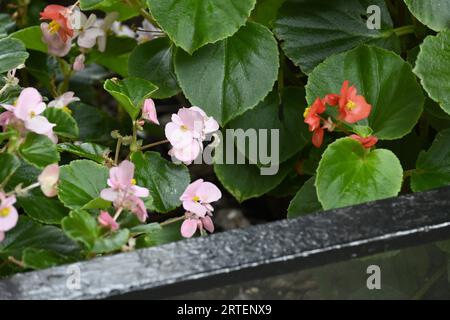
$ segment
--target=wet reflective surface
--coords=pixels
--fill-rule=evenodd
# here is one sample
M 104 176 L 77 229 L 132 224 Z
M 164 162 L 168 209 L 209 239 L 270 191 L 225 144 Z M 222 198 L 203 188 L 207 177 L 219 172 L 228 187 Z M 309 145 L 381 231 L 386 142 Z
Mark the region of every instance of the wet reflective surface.
M 335 299 L 450 299 L 450 241 L 446 241 L 399 250 L 387 252 L 370 257 L 355 259 L 273 277 L 231 285 L 181 296 L 173 297 L 177 299 Z

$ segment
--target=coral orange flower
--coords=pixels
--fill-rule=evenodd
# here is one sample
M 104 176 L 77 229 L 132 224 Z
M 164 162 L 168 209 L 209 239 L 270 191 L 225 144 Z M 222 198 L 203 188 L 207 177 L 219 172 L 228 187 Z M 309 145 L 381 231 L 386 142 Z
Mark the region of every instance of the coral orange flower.
M 361 143 L 361 144 L 364 148 L 369 149 L 376 145 L 378 141 L 378 138 L 375 136 L 362 137 L 358 135 L 355 134 L 350 136 L 350 138 L 351 138 Z
M 339 105 L 340 119 L 348 123 L 352 124 L 369 117 L 372 107 L 371 105 L 367 103 L 364 97 L 358 94 L 356 87 L 353 86 L 349 86 L 349 81 L 345 80 L 341 89 L 341 94 L 339 100 Z
M 339 103 L 340 96 L 337 94 L 329 94 L 325 96 L 324 101 L 327 104 L 331 106 L 337 106 Z
M 312 142 L 313 144 L 316 148 L 320 148 L 323 142 L 324 138 L 324 129 L 320 127 L 315 130 L 314 130 L 312 138 Z
M 70 9 L 60 5 L 48 5 L 40 14 L 42 20 L 51 20 L 48 26 L 48 28 L 51 34 L 55 34 L 58 33 L 64 43 L 69 39 L 73 37 L 74 31 L 71 25 L 70 20 L 70 16 L 71 12 Z
M 316 129 L 320 127 L 321 117 L 320 119 L 319 115 L 326 111 L 326 107 L 323 102 L 320 98 L 317 98 L 311 107 L 306 108 L 304 114 L 304 118 L 305 118 L 304 122 L 309 125 L 309 130 L 312 132 L 316 130 Z

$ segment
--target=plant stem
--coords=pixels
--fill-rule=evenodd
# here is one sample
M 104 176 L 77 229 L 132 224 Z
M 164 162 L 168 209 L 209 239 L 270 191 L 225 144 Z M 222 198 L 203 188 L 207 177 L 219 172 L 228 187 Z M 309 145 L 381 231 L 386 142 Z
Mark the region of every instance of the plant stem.
M 23 262 L 16 259 L 12 256 L 10 256 L 8 257 L 8 261 L 9 261 L 18 266 L 22 268 L 25 268 L 25 264 Z
M 114 164 L 116 165 L 118 164 L 119 156 L 122 144 L 122 137 L 119 137 L 117 141 L 117 143 L 115 153 Z
M 163 140 L 158 142 L 157 142 L 146 145 L 143 146 L 139 148 L 139 151 L 141 151 L 152 148 L 153 147 L 164 144 L 169 143 L 169 141 L 167 140 Z
M 168 225 L 185 219 L 185 218 L 184 214 L 183 216 L 170 219 L 165 221 L 161 223 L 160 224 L 161 227 L 167 226 Z
M 123 212 L 123 208 L 121 207 L 120 207 L 115 214 L 113 218 L 116 222 L 117 220 L 122 212 Z
M 409 34 L 414 34 L 415 32 L 415 26 L 413 25 L 407 25 L 394 29 L 393 31 L 398 37 Z

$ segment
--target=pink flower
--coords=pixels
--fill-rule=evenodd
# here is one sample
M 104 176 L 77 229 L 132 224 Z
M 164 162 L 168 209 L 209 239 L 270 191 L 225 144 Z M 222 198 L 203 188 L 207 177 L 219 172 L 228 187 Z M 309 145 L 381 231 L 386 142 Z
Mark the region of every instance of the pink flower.
M 358 135 L 354 134 L 349 137 L 359 142 L 364 148 L 369 149 L 376 145 L 378 141 L 378 138 L 375 136 L 362 137 Z
M 22 121 L 26 129 L 35 133 L 48 136 L 52 141 L 56 142 L 56 137 L 53 132 L 53 127 L 56 125 L 51 123 L 45 117 L 40 115 L 44 111 L 46 107 L 42 97 L 36 89 L 32 88 L 24 88 L 22 91 L 14 105 L 2 105 L 2 107 L 14 114 L 14 117 Z
M 67 106 L 71 103 L 76 102 L 81 100 L 79 98 L 74 96 L 74 92 L 70 91 L 69 91 L 56 98 L 48 104 L 48 107 L 52 107 L 60 109 L 67 109 Z
M 100 195 L 102 199 L 113 202 L 114 206 L 117 208 L 123 208 L 129 210 L 135 214 L 141 221 L 145 221 L 147 214 L 144 203 L 140 198 L 145 198 L 149 196 L 149 189 L 137 186 L 134 177 L 134 171 L 135 167 L 132 162 L 125 160 L 117 167 L 110 168 L 109 177 L 107 183 L 110 188 L 102 190 Z
M 40 187 L 45 196 L 50 197 L 55 197 L 57 194 L 57 185 L 59 178 L 59 174 L 60 170 L 58 164 L 52 164 L 48 166 L 47 166 L 38 177 L 38 181 L 40 185 Z
M 179 160 L 187 164 L 196 159 L 203 148 L 202 142 L 206 139 L 206 135 L 218 130 L 219 127 L 217 122 L 212 117 L 208 117 L 205 112 L 198 107 L 194 107 L 188 108 L 181 108 L 178 112 L 178 114 L 172 114 L 172 121 L 167 124 L 165 128 L 165 132 L 166 136 L 173 148 L 169 151 L 169 155 L 174 156 Z
M 181 229 L 181 233 L 183 237 L 187 238 L 191 238 L 195 233 L 198 228 L 202 234 L 204 229 L 211 233 L 215 232 L 214 231 L 214 225 L 212 219 L 208 214 L 204 217 L 199 217 L 192 213 L 186 212 L 185 216 L 186 218 L 182 224 Z
M 45 7 L 45 8 L 40 14 L 42 20 L 52 20 L 48 28 L 48 32 L 52 34 L 57 34 L 64 42 L 73 37 L 74 31 L 71 25 L 70 19 L 71 11 L 69 8 L 59 5 L 52 4 Z
M 154 101 L 151 99 L 146 99 L 142 110 L 142 118 L 148 121 L 158 125 L 160 124 L 157 118 L 157 114 Z
M 184 192 L 180 198 L 183 203 L 183 207 L 185 210 L 195 214 L 200 217 L 205 217 L 206 213 L 210 213 L 214 210 L 211 203 L 219 200 L 222 196 L 221 191 L 212 183 L 206 181 L 205 183 L 203 179 L 199 179 L 189 185 Z
M 119 229 L 119 224 L 115 221 L 113 217 L 111 217 L 109 213 L 105 211 L 101 211 L 100 215 L 98 217 L 98 222 L 99 222 L 101 226 L 111 229 L 111 231 L 115 231 Z
M 4 130 L 5 132 L 7 127 L 15 118 L 13 112 L 9 111 L 7 111 L 0 114 L 0 126 L 2 126 Z
M 18 219 L 18 213 L 16 209 L 15 209 L 13 205 L 16 201 L 15 196 L 7 197 L 4 193 L 0 192 L 0 242 L 5 238 L 4 232 L 8 231 L 15 227 L 17 223 Z
M 84 70 L 85 68 L 85 59 L 86 59 L 84 54 L 79 54 L 75 59 L 73 65 L 73 70 L 78 72 Z
M 71 38 L 67 38 L 64 42 L 58 33 L 51 32 L 50 29 L 51 28 L 48 23 L 41 23 L 40 27 L 43 35 L 41 40 L 47 45 L 48 49 L 48 53 L 54 56 L 61 57 L 66 56 L 69 52 L 71 48 L 72 42 Z
M 88 19 L 85 14 L 81 12 L 78 13 L 79 21 L 79 26 L 77 43 L 79 47 L 89 49 L 93 48 L 101 37 L 105 36 L 105 31 L 101 28 L 97 26 L 96 22 L 97 18 L 95 14 L 91 14 Z
M 352 124 L 369 117 L 372 107 L 370 104 L 368 104 L 364 96 L 358 94 L 356 87 L 352 86 L 349 86 L 349 82 L 347 79 L 343 84 L 339 101 L 339 105 L 340 119 L 344 121 Z

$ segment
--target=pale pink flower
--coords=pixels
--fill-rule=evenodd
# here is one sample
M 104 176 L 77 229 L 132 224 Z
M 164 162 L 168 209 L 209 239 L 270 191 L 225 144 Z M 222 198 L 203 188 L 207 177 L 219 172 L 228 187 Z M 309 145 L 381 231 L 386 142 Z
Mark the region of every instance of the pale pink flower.
M 70 91 L 66 92 L 60 96 L 55 98 L 53 101 L 49 102 L 48 107 L 52 107 L 60 109 L 66 109 L 68 105 L 74 102 L 80 101 L 80 99 L 79 98 L 74 96 L 74 92 Z
M 73 65 L 73 70 L 78 72 L 84 70 L 85 68 L 85 59 L 86 59 L 84 54 L 79 54 L 75 59 Z
M 198 228 L 202 234 L 204 229 L 211 233 L 215 232 L 214 231 L 214 225 L 212 219 L 208 214 L 204 217 L 199 217 L 191 212 L 186 212 L 184 221 L 181 227 L 181 233 L 183 237 L 187 238 L 191 238 L 195 233 Z
M 48 23 L 41 23 L 40 27 L 42 32 L 42 41 L 47 45 L 48 49 L 48 53 L 54 56 L 61 57 L 66 56 L 69 52 L 71 48 L 72 43 L 72 39 L 70 37 L 64 42 L 58 33 L 51 32 Z
M 85 14 L 80 12 L 79 17 L 80 23 L 80 27 L 77 33 L 78 35 L 77 43 L 79 47 L 89 49 L 93 48 L 97 43 L 99 38 L 105 36 L 105 31 L 101 28 L 96 25 L 97 18 L 95 14 L 91 14 L 88 19 Z
M 214 210 L 211 203 L 219 200 L 222 196 L 221 191 L 213 183 L 207 182 L 206 183 L 203 179 L 199 179 L 189 185 L 184 192 L 180 198 L 183 203 L 183 207 L 185 210 L 195 214 L 200 217 L 205 217 L 209 213 L 213 212 Z
M 107 38 L 108 32 L 111 28 L 113 23 L 119 18 L 119 14 L 116 12 L 111 12 L 106 15 L 104 19 L 97 19 L 95 26 L 103 30 L 103 35 L 99 36 L 97 39 L 98 50 L 101 52 L 104 52 L 106 48 L 107 42 Z
M 149 20 L 144 19 L 142 26 L 136 33 L 137 35 L 137 39 L 138 43 L 143 43 L 154 39 L 158 37 L 159 36 L 163 35 L 163 31 L 160 29 L 156 27 L 148 21 Z
M 100 224 L 102 226 L 111 230 L 111 231 L 115 231 L 119 229 L 119 225 L 109 213 L 105 211 L 101 211 L 100 215 L 98 217 L 98 221 Z
M 199 112 L 202 116 L 203 117 L 204 125 L 203 136 L 213 133 L 219 130 L 219 125 L 217 121 L 212 117 L 207 116 L 207 115 L 201 108 L 196 106 L 192 106 L 189 110 L 193 110 Z
M 7 127 L 10 123 L 14 121 L 15 118 L 13 112 L 9 111 L 6 111 L 0 114 L 0 126 L 2 126 L 4 130 L 5 131 Z
M 23 89 L 14 105 L 7 105 L 3 104 L 2 107 L 14 114 L 14 117 L 22 121 L 26 129 L 33 132 L 47 136 L 55 142 L 56 137 L 53 132 L 53 127 L 56 125 L 51 123 L 41 114 L 45 109 L 46 107 L 42 97 L 36 89 L 32 88 Z
M 59 180 L 59 175 L 60 169 L 58 165 L 59 164 L 51 164 L 46 167 L 38 177 L 38 181 L 40 185 L 40 187 L 44 195 L 48 197 L 55 197 L 57 194 L 57 184 Z
M 136 36 L 136 34 L 130 27 L 125 24 L 123 24 L 119 21 L 115 21 L 112 25 L 111 27 L 111 31 L 116 35 L 120 37 L 124 37 L 133 38 L 133 40 Z
M 7 197 L 4 193 L 0 192 L 0 241 L 4 240 L 4 232 L 8 231 L 15 227 L 17 223 L 18 219 L 18 213 L 14 206 L 16 200 L 15 196 L 11 196 Z
M 136 214 L 141 221 L 145 221 L 147 214 L 144 203 L 140 198 L 145 198 L 149 196 L 149 189 L 137 186 L 134 177 L 134 171 L 135 167 L 132 162 L 125 160 L 119 166 L 111 168 L 109 174 L 109 178 L 107 181 L 109 188 L 102 190 L 100 195 L 102 199 L 113 202 L 114 206 L 117 208 L 125 208 Z
M 142 118 L 148 121 L 158 125 L 160 124 L 158 120 L 157 115 L 155 104 L 153 100 L 151 99 L 146 99 L 144 103 L 143 109 L 142 112 Z

